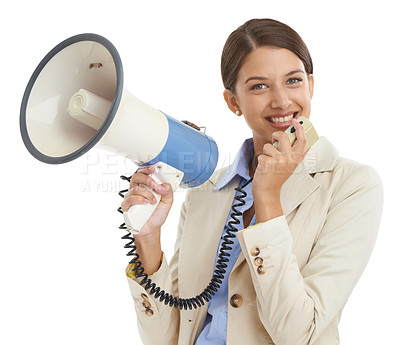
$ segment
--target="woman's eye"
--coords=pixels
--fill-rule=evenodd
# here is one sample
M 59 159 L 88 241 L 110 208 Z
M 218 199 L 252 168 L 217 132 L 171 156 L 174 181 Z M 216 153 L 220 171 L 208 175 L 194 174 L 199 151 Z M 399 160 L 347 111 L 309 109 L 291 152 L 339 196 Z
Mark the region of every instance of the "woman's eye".
M 250 89 L 255 90 L 261 90 L 267 87 L 266 86 L 265 84 L 257 84 L 251 87 L 253 88 Z
M 290 78 L 287 82 L 287 84 L 295 84 L 300 82 L 303 80 L 300 78 Z

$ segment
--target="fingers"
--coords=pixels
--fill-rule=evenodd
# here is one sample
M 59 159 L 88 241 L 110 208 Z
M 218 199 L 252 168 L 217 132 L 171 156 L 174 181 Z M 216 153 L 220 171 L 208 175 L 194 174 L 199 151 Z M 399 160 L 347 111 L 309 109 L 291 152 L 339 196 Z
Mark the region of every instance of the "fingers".
M 172 206 L 173 200 L 173 190 L 170 184 L 168 183 L 163 183 L 163 184 L 156 186 L 158 187 L 154 190 L 161 195 L 161 197 L 160 204 L 164 204 L 169 206 L 170 207 Z
M 272 133 L 272 140 L 273 142 L 277 141 L 279 142 L 279 146 L 278 147 L 279 151 L 283 153 L 287 153 L 290 152 L 291 148 L 291 146 L 289 138 L 287 134 L 283 132 L 279 131 Z
M 293 151 L 299 154 L 303 154 L 304 149 L 306 144 L 306 137 L 303 126 L 301 125 L 297 119 L 293 119 L 292 122 L 295 128 L 296 138 L 296 140 L 293 146 Z
M 135 194 L 126 194 L 122 203 L 121 204 L 121 209 L 123 212 L 127 212 L 132 205 L 141 204 L 147 204 L 149 203 L 149 199 L 141 195 Z
M 296 140 L 293 146 L 291 145 L 289 137 L 286 133 L 281 131 L 277 131 L 272 134 L 272 142 L 279 141 L 278 149 L 272 143 L 268 143 L 263 146 L 263 151 L 259 158 L 258 162 L 260 163 L 260 158 L 265 166 L 267 164 L 273 164 L 269 161 L 271 158 L 275 165 L 281 165 L 290 164 L 293 162 L 298 163 L 297 157 L 303 157 L 302 153 L 303 153 L 306 142 L 306 138 L 303 126 L 294 118 L 292 122 L 296 132 Z
M 128 192 L 125 194 L 123 202 L 121 204 L 121 208 L 123 212 L 128 211 L 131 206 L 137 204 L 156 204 L 157 200 L 154 195 L 151 191 L 156 182 L 152 179 L 149 175 L 155 171 L 154 167 L 141 167 L 132 175 Z
M 121 204 L 121 208 L 123 212 L 128 211 L 131 206 L 137 204 L 155 204 L 158 202 L 156 197 L 154 196 L 153 191 L 161 196 L 161 201 L 168 204 L 172 204 L 173 198 L 173 192 L 172 188 L 169 183 L 158 184 L 150 175 L 155 171 L 154 167 L 145 167 L 143 168 L 139 168 L 135 174 L 131 178 L 130 187 L 127 193 L 125 194 L 123 202 Z
M 271 157 L 279 153 L 278 149 L 276 149 L 273 145 L 268 143 L 263 146 L 263 155 L 265 155 Z
M 129 189 L 127 193 L 125 194 L 123 202 L 121 204 L 121 208 L 123 212 L 126 212 L 132 205 L 139 204 L 156 204 L 157 200 L 152 192 L 148 189 L 142 185 L 137 185 L 130 189 Z
M 155 167 L 142 167 L 144 168 L 139 168 L 136 172 L 131 178 L 130 184 L 130 188 L 132 188 L 136 185 L 140 184 L 144 184 L 150 188 L 151 186 L 151 182 L 153 181 L 152 177 L 147 176 L 151 174 L 155 171 Z

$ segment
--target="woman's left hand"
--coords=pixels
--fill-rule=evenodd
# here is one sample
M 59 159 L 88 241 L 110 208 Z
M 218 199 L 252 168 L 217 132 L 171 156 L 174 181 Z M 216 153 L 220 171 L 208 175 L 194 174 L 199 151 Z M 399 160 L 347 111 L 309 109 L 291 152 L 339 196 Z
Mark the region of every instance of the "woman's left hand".
M 278 150 L 270 143 L 264 145 L 262 154 L 258 156 L 258 162 L 252 185 L 252 190 L 256 212 L 263 204 L 266 208 L 270 203 L 278 203 L 280 206 L 280 192 L 283 184 L 291 175 L 303 158 L 306 139 L 303 127 L 295 118 L 292 122 L 296 130 L 296 141 L 292 147 L 286 133 L 279 131 L 273 133 L 272 136 L 273 141 L 279 141 Z

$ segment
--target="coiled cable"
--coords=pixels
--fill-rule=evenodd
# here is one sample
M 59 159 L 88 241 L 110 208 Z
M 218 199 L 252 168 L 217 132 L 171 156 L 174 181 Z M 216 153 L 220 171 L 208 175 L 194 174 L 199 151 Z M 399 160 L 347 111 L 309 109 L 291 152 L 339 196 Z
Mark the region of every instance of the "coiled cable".
M 245 204 L 244 198 L 248 195 L 243 189 L 252 182 L 253 178 L 251 178 L 245 184 L 234 189 L 238 192 L 233 199 L 237 202 L 232 205 L 230 219 L 227 224 L 226 233 L 223 238 L 214 271 L 210 282 L 203 292 L 196 296 L 191 298 L 178 298 L 164 291 L 154 283 L 144 271 L 138 253 L 136 253 L 135 239 L 123 222 L 118 228 L 128 232 L 121 239 L 130 241 L 123 247 L 131 250 L 127 254 L 127 256 L 132 256 L 132 260 L 128 263 L 136 265 L 131 270 L 137 272 L 136 279 L 144 277 L 139 283 L 149 293 L 166 305 L 173 307 L 187 310 L 188 307 L 191 310 L 202 306 L 212 298 L 220 287 L 225 276 L 227 265 L 229 261 L 231 246 L 238 230 L 236 227 L 240 222 L 239 218 L 243 215 L 237 208 Z M 123 198 L 128 189 L 123 189 L 118 194 Z M 121 179 L 130 182 L 131 177 L 121 176 Z M 123 213 L 120 206 L 118 212 Z

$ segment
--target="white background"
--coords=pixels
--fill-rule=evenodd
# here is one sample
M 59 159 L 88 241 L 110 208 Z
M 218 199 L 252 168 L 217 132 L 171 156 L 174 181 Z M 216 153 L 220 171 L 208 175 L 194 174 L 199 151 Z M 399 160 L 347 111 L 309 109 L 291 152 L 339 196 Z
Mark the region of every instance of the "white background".
M 385 189 L 385 206 L 378 239 L 369 264 L 346 306 L 340 326 L 342 344 L 394 344 L 398 342 L 399 312 L 399 232 L 397 195 L 399 191 L 398 168 L 399 95 L 400 87 L 398 9 L 393 1 L 195 1 L 54 1 L 9 1 L 1 11 L 1 160 L 1 206 L 0 255 L 1 275 L 0 312 L 0 344 L 140 344 L 133 305 L 124 274 L 125 265 L 128 261 L 121 237 L 124 233 L 116 228 L 123 221 L 116 210 L 120 202 L 117 192 L 121 186 L 118 175 L 131 173 L 134 168 L 132 163 L 96 150 L 68 164 L 52 166 L 37 161 L 26 151 L 19 134 L 19 108 L 25 87 L 34 69 L 47 52 L 65 38 L 79 33 L 92 32 L 105 36 L 117 47 L 124 65 L 126 88 L 145 102 L 178 119 L 186 119 L 207 127 L 207 133 L 215 139 L 220 149 L 220 165 L 231 163 L 242 141 L 251 135 L 242 118 L 238 118 L 229 111 L 223 101 L 219 67 L 222 48 L 229 33 L 249 18 L 268 17 L 288 23 L 303 37 L 311 52 L 315 67 L 315 91 L 311 118 L 320 135 L 324 135 L 336 145 L 342 155 L 375 167 L 382 178 Z M 163 234 L 163 243 L 167 256 L 171 256 L 180 205 L 185 191 L 176 192 L 176 202 Z

